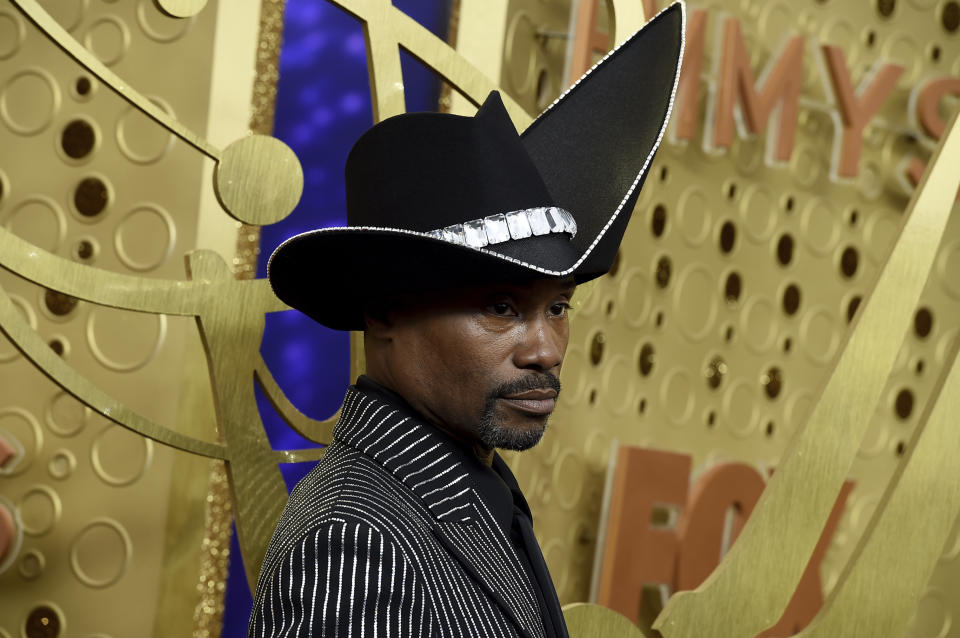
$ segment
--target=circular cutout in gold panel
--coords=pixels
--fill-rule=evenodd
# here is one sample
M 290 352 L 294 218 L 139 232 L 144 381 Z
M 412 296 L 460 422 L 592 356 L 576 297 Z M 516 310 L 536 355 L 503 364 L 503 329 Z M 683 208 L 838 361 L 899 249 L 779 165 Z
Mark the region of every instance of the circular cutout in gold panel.
M 801 229 L 804 242 L 812 253 L 819 256 L 825 256 L 832 251 L 840 237 L 840 230 L 836 213 L 825 200 L 818 198 L 813 198 L 806 204 L 801 217 Z
M 94 237 L 79 237 L 73 245 L 72 254 L 73 258 L 82 263 L 90 264 L 94 262 L 99 252 L 99 244 Z
M 95 473 L 103 482 L 116 487 L 129 485 L 139 480 L 151 465 L 153 454 L 153 441 L 118 425 L 110 424 L 97 435 L 91 447 L 91 462 Z
M 70 93 L 75 100 L 82 102 L 89 100 L 95 93 L 98 85 L 96 81 L 89 76 L 82 75 L 77 77 L 71 86 Z
M 55 434 L 61 437 L 71 437 L 82 431 L 89 421 L 91 410 L 66 392 L 59 392 L 51 401 L 47 408 L 45 418 L 47 427 Z
M 945 544 L 945 550 L 939 561 L 942 564 L 948 563 L 957 559 L 960 555 L 960 518 L 958 518 L 950 535 L 950 536 Z
M 748 238 L 756 242 L 762 242 L 768 239 L 774 231 L 777 222 L 775 199 L 770 190 L 759 184 L 752 184 L 747 190 L 740 203 L 740 210 L 743 227 Z
M 740 315 L 740 331 L 743 340 L 751 350 L 758 354 L 767 351 L 773 344 L 776 338 L 777 330 L 777 311 L 773 302 L 763 296 L 755 296 L 749 298 L 744 305 L 743 311 Z
M 0 476 L 15 476 L 21 474 L 27 470 L 35 458 L 42 453 L 44 441 L 44 435 L 37 421 L 31 413 L 19 407 L 5 407 L 0 410 L 0 432 L 3 432 L 6 439 L 16 441 L 23 446 L 23 456 L 11 467 L 8 461 L 6 468 L 0 468 Z
M 505 34 L 505 58 L 514 61 L 507 70 L 506 77 L 509 81 L 514 94 L 523 94 L 531 92 L 536 75 L 535 71 L 537 58 L 537 26 L 526 11 L 521 10 L 513 13 Z M 518 62 L 526 60 L 526 64 Z
M 130 46 L 131 38 L 128 27 L 119 17 L 108 15 L 99 18 L 90 24 L 84 37 L 84 45 L 89 50 L 106 66 L 111 66 L 121 61 L 126 54 Z
M 48 463 L 48 471 L 51 477 L 58 480 L 64 480 L 70 477 L 76 468 L 77 461 L 73 452 L 68 449 L 62 449 L 55 452 L 51 457 Z
M 164 264 L 172 252 L 176 239 L 176 229 L 174 220 L 167 211 L 155 205 L 147 204 L 130 211 L 118 225 L 114 237 L 114 245 L 117 256 L 124 265 L 134 271 L 147 271 L 155 269 Z
M 895 60 L 898 65 L 904 66 L 904 71 L 898 81 L 898 88 L 905 90 L 911 90 L 922 72 L 924 61 L 921 46 L 916 38 L 901 31 L 896 35 L 886 40 L 881 50 L 884 59 Z
M 559 396 L 560 402 L 570 407 L 578 406 L 584 391 L 585 381 L 583 372 L 587 366 L 586 357 L 582 348 L 572 343 L 566 351 L 561 378 L 562 382 L 562 390 Z
M 960 241 L 954 241 L 942 248 L 938 257 L 938 278 L 945 292 L 954 298 L 960 300 L 960 279 L 957 275 L 960 271 Z
M 814 308 L 807 312 L 801 321 L 799 334 L 802 349 L 813 362 L 819 364 L 825 364 L 831 360 L 838 348 L 842 331 L 836 318 L 825 308 Z
M 21 314 L 23 318 L 32 329 L 36 331 L 37 323 L 36 315 L 32 306 L 22 297 L 14 293 L 7 293 L 13 305 Z M 0 363 L 5 363 L 13 361 L 19 358 L 20 354 L 19 350 L 11 344 L 5 336 L 0 335 Z
M 679 232 L 687 243 L 693 247 L 699 247 L 709 236 L 711 221 L 710 209 L 705 193 L 697 186 L 689 186 L 679 198 L 677 219 Z
M 59 638 L 66 635 L 66 624 L 62 610 L 57 606 L 49 602 L 39 603 L 29 611 L 23 623 L 22 630 L 24 638 Z
M 62 504 L 59 495 L 52 489 L 44 485 L 37 485 L 28 489 L 20 498 L 17 505 L 23 525 L 24 533 L 31 536 L 41 536 L 51 532 L 61 517 L 62 511 Z
M 709 334 L 717 316 L 718 308 L 718 295 L 715 289 L 715 281 L 713 275 L 704 265 L 692 264 L 686 267 L 678 278 L 673 297 L 673 313 L 682 332 L 693 341 L 700 341 Z
M 128 569 L 133 550 L 131 538 L 125 528 L 117 521 L 106 518 L 100 518 L 91 522 L 83 528 L 73 540 L 70 550 L 70 566 L 76 578 L 83 584 L 93 588 L 102 588 L 113 584 L 119 580 Z
M 586 482 L 584 460 L 579 450 L 568 449 L 561 451 L 557 461 L 553 464 L 552 483 L 553 491 L 556 495 L 559 507 L 564 510 L 573 510 L 579 502 L 582 494 L 584 482 Z
M 174 136 L 167 130 L 149 118 L 136 108 L 130 107 L 118 119 L 115 131 L 118 147 L 125 157 L 136 164 L 150 164 L 158 162 L 165 157 L 173 146 Z M 155 96 L 149 96 L 150 101 L 169 115 L 174 118 L 173 110 L 167 102 Z
M 635 376 L 632 372 L 632 368 L 626 356 L 617 352 L 605 365 L 601 379 L 601 385 L 605 394 L 609 397 L 605 404 L 608 409 L 615 415 L 624 414 L 629 408 L 633 401 L 632 397 L 633 383 Z
M 47 252 L 54 253 L 58 251 L 66 232 L 66 219 L 60 207 L 50 198 L 43 196 L 36 196 L 24 200 L 13 209 L 6 217 L 3 223 L 6 228 L 22 239 Z
M 884 210 L 882 211 L 875 211 L 866 225 L 865 232 L 865 243 L 866 253 L 873 262 L 878 264 L 883 262 L 888 257 L 895 238 L 899 230 L 901 219 L 899 213 Z
M 165 340 L 167 327 L 167 318 L 163 315 L 152 315 L 132 312 L 103 307 L 96 307 L 91 310 L 87 318 L 86 335 L 89 348 L 96 359 L 105 367 L 118 372 L 131 372 L 149 364 Z
M 15 55 L 20 49 L 24 40 L 25 34 L 25 26 L 22 18 L 18 15 L 8 10 L 0 10 L 0 60 L 5 60 Z
M 794 32 L 796 28 L 796 16 L 793 10 L 794 5 L 782 0 L 768 0 L 763 2 L 758 24 L 761 36 L 767 39 L 777 40 L 783 37 L 783 34 Z
M 694 398 L 696 394 L 692 375 L 685 368 L 676 367 L 666 374 L 660 389 L 660 401 L 670 421 L 676 425 L 684 425 L 689 421 L 694 409 Z
M 55 319 L 64 320 L 76 309 L 79 303 L 78 299 L 69 295 L 53 290 L 48 289 L 43 292 L 43 303 L 42 307 L 48 316 Z
M 785 413 L 787 425 L 792 431 L 803 424 L 811 412 L 813 405 L 813 399 L 811 394 L 805 390 L 801 390 L 796 392 L 787 400 L 786 405 Z
M 98 175 L 84 177 L 75 186 L 72 195 L 72 202 L 75 211 L 81 215 L 84 221 L 95 221 L 108 207 L 112 199 L 112 190 L 107 179 Z
M 723 397 L 722 406 L 723 417 L 731 433 L 740 438 L 744 438 L 753 434 L 757 427 L 759 415 L 758 396 L 755 388 L 743 379 L 737 379 L 731 383 Z
M 172 18 L 163 14 L 154 4 L 153 0 L 139 0 L 136 11 L 138 24 L 146 36 L 157 42 L 164 43 L 170 43 L 184 36 L 190 28 L 195 18 L 191 17 L 183 19 Z
M 58 334 L 52 334 L 48 340 L 48 345 L 56 354 L 62 358 L 68 357 L 71 351 L 70 342 L 64 335 Z
M 99 127 L 92 121 L 82 116 L 72 120 L 65 125 L 61 132 L 58 148 L 62 158 L 69 164 L 79 164 L 90 160 L 93 153 L 99 145 L 100 141 Z
M 88 10 L 90 0 L 71 0 L 67 2 L 56 0 L 52 2 L 43 2 L 43 7 L 58 24 L 68 31 L 74 30 L 81 22 L 85 16 Z
M 27 68 L 12 75 L 0 89 L 0 118 L 12 132 L 22 135 L 34 135 L 41 132 L 51 125 L 60 108 L 61 100 L 60 89 L 52 75 L 45 70 L 37 68 Z
M 647 319 L 650 307 L 650 288 L 647 277 L 643 275 L 640 270 L 635 268 L 624 274 L 619 287 L 619 306 L 627 323 L 633 327 L 640 327 Z
M 23 553 L 19 560 L 18 571 L 23 578 L 27 580 L 34 580 L 42 574 L 46 564 L 46 560 L 44 555 L 38 550 L 32 549 Z
M 809 189 L 816 184 L 821 175 L 821 159 L 818 153 L 813 149 L 807 146 L 799 146 L 794 151 L 790 160 L 790 168 L 797 182 L 804 187 Z
M 853 41 L 857 35 L 854 27 L 849 20 L 841 16 L 831 17 L 825 20 L 820 30 L 820 38 L 823 44 L 828 44 L 842 46 Z

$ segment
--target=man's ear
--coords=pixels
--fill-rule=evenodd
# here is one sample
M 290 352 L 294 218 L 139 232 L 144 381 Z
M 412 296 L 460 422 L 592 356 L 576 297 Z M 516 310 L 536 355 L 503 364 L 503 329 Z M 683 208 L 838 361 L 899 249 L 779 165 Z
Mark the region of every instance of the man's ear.
M 393 299 L 380 299 L 367 305 L 364 311 L 365 335 L 374 338 L 388 338 L 393 324 L 391 317 L 391 308 L 395 307 Z

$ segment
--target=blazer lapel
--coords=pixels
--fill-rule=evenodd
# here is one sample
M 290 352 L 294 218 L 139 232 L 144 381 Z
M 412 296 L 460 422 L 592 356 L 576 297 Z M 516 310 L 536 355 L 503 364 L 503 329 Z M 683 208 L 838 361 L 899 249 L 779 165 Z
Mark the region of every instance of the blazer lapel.
M 536 595 L 508 538 L 471 487 L 468 475 L 452 449 L 454 442 L 431 426 L 423 424 L 407 407 L 383 400 L 380 396 L 351 387 L 347 393 L 340 419 L 334 430 L 335 439 L 358 449 L 383 466 L 420 498 L 433 520 L 432 530 L 438 540 L 513 622 L 523 638 L 542 638 L 544 634 Z
M 447 550 L 463 567 L 483 590 L 494 600 L 524 638 L 539 638 L 544 635 L 539 615 L 539 606 L 511 545 L 496 526 L 493 518 L 478 512 L 471 523 L 451 522 L 438 522 L 433 528 L 434 535 Z M 487 517 L 486 525 L 480 522 Z

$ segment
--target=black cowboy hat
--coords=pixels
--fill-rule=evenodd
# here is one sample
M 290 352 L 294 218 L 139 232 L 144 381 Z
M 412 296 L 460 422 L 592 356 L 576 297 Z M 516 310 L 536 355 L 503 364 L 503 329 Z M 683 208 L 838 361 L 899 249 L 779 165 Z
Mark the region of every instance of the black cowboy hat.
M 325 228 L 302 233 L 281 244 L 269 259 L 268 276 L 277 297 L 331 329 L 363 330 L 365 307 L 387 294 L 502 281 L 519 281 L 546 277 L 571 278 L 580 284 L 609 271 L 651 162 L 665 131 L 679 77 L 683 46 L 684 7 L 678 2 L 665 9 L 598 63 L 518 136 L 497 92 L 492 92 L 473 118 L 437 113 L 408 113 L 389 118 L 371 128 L 354 145 L 345 164 L 348 227 Z

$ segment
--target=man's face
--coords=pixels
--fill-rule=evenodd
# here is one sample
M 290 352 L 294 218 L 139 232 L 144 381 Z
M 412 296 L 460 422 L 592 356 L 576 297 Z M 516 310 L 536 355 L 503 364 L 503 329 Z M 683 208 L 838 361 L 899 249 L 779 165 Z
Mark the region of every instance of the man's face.
M 568 311 L 574 285 L 570 280 L 540 279 L 527 284 L 506 284 L 467 288 L 410 300 L 401 308 L 390 311 L 382 331 L 389 341 L 385 344 L 386 382 L 424 416 L 466 443 L 479 444 L 486 448 L 528 449 L 541 439 L 560 392 L 559 375 L 569 338 Z

